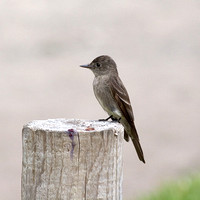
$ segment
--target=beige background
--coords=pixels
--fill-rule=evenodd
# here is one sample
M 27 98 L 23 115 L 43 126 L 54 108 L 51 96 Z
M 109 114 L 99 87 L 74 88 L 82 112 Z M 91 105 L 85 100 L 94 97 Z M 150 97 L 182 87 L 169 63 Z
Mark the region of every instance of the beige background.
M 95 98 L 92 89 L 93 74 L 88 70 L 79 68 L 79 64 L 87 64 L 97 56 L 104 54 L 109 54 L 116 61 L 120 75 L 129 93 L 132 102 L 136 120 L 136 124 L 144 151 L 147 164 L 139 162 L 132 144 L 124 142 L 124 172 L 123 193 L 126 198 L 139 195 L 154 189 L 164 181 L 175 178 L 199 169 L 200 163 L 200 139 L 199 135 L 200 127 L 200 86 L 199 82 L 200 72 L 200 4 L 199 0 L 147 1 L 143 0 L 107 1 L 63 1 L 59 0 L 55 1 L 44 0 L 20 1 L 0 1 L 0 123 L 1 130 L 0 151 L 0 199 L 5 200 L 20 199 L 20 180 L 22 151 L 21 150 L 21 129 L 24 124 L 34 119 L 65 118 L 97 119 L 107 117 Z

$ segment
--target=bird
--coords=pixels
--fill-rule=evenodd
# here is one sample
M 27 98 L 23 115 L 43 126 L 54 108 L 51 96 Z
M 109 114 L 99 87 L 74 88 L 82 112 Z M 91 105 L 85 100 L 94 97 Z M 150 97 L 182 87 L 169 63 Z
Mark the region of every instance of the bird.
M 118 74 L 117 66 L 115 62 L 111 57 L 106 55 L 102 55 L 94 59 L 90 64 L 84 65 L 80 65 L 80 67 L 87 68 L 91 70 L 94 73 L 95 77 L 93 81 L 93 90 L 96 98 L 104 110 L 108 113 L 109 117 L 106 120 L 112 119 L 114 121 L 118 121 L 123 125 L 124 129 L 124 138 L 128 143 L 130 138 L 136 150 L 139 160 L 145 163 L 144 155 L 143 152 L 135 125 L 133 112 L 129 96 L 127 91 Z

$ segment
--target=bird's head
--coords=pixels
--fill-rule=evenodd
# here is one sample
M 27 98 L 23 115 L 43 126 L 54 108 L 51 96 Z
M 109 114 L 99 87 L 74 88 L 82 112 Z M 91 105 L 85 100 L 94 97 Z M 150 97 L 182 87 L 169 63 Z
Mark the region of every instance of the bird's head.
M 90 64 L 84 65 L 80 65 L 81 67 L 91 69 L 95 75 L 95 76 L 99 76 L 109 74 L 107 75 L 114 73 L 119 73 L 117 72 L 117 68 L 116 64 L 112 58 L 106 55 L 101 55 L 103 56 L 100 56 L 94 59 Z

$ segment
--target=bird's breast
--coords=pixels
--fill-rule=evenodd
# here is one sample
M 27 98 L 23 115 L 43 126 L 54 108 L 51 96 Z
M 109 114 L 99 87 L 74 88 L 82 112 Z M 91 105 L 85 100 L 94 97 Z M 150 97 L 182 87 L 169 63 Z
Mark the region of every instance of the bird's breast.
M 94 81 L 93 82 L 93 87 L 94 93 L 97 99 L 102 106 L 103 108 L 103 106 L 106 102 L 106 99 L 111 97 L 108 96 L 110 96 L 109 91 L 109 87 L 107 83 L 107 80 L 103 77 L 95 77 Z
M 117 104 L 113 96 L 109 86 L 109 78 L 105 76 L 100 76 L 102 77 L 95 77 L 94 81 L 93 82 L 93 87 L 94 93 L 98 101 L 104 110 L 110 115 L 116 116 L 117 117 L 121 117 L 121 113 L 120 112 Z

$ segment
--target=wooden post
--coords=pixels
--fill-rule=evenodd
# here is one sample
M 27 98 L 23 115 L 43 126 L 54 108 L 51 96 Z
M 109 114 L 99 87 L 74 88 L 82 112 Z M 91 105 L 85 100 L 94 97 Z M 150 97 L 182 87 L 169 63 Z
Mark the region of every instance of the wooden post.
M 80 120 L 52 119 L 47 120 L 41 120 L 33 121 L 24 126 L 22 135 L 23 145 L 22 178 L 22 200 L 108 200 L 122 200 L 122 154 L 123 128 L 119 123 L 111 122 L 88 121 Z

